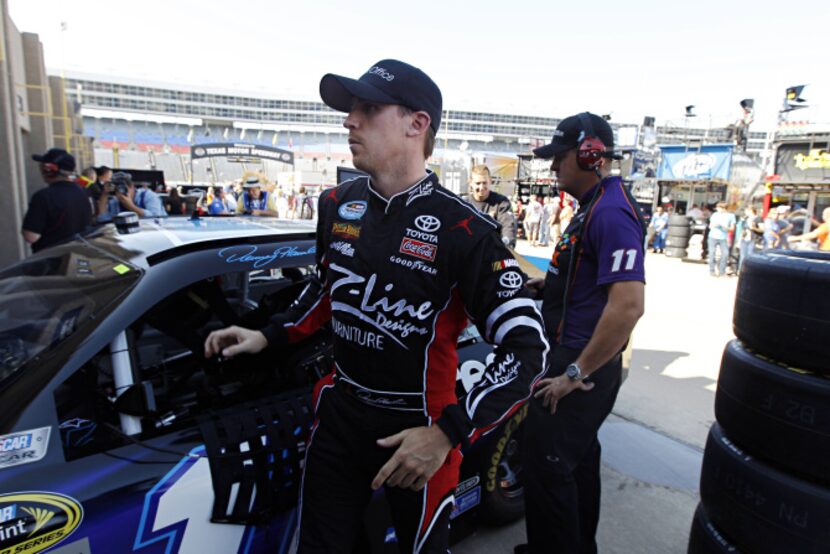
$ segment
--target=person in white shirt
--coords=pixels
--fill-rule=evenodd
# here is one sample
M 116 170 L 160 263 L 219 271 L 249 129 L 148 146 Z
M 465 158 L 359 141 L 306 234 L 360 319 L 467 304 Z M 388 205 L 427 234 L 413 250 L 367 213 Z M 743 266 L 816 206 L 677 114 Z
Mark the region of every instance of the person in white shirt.
M 540 223 L 542 216 L 542 205 L 538 200 L 537 195 L 531 195 L 530 199 L 525 209 L 525 218 L 524 222 L 526 238 L 534 247 L 538 245 Z

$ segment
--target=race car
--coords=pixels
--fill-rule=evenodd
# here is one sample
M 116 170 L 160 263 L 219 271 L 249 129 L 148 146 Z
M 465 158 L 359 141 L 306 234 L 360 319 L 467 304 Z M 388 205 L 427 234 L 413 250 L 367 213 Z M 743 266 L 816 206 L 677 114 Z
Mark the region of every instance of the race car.
M 297 517 L 296 506 L 307 434 L 313 418 L 309 394 L 314 383 L 332 367 L 331 330 L 325 329 L 297 346 L 230 359 L 204 359 L 203 344 L 208 332 L 234 324 L 255 328 L 265 325 L 271 314 L 284 310 L 297 297 L 314 271 L 315 235 L 314 223 L 263 218 L 171 218 L 141 221 L 137 227 L 107 225 L 90 234 L 39 253 L 0 272 L 0 553 L 247 553 L 292 551 Z M 454 505 L 452 541 L 460 540 L 481 522 L 502 524 L 523 515 L 520 444 L 525 407 L 466 451 Z M 368 507 L 359 552 L 397 552 L 396 537 L 381 491 Z M 458 394 L 463 394 L 481 378 L 491 349 L 470 325 L 459 340 Z

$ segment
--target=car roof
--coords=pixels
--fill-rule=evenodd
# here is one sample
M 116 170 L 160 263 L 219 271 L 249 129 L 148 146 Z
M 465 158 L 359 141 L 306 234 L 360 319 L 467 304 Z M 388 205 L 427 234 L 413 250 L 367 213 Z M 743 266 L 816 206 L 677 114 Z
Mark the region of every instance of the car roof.
M 217 241 L 256 239 L 310 237 L 316 232 L 316 222 L 308 220 L 290 220 L 267 217 L 245 216 L 217 217 L 203 217 L 196 219 L 184 216 L 173 216 L 164 218 L 140 219 L 140 232 L 125 234 L 118 233 L 114 224 L 107 224 L 82 238 L 92 245 L 139 266 L 147 266 L 147 259 L 179 248 Z

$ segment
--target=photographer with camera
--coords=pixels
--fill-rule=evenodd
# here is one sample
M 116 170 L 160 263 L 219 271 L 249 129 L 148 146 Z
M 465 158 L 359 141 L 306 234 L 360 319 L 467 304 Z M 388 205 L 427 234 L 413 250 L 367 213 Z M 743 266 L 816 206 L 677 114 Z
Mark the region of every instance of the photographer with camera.
M 104 188 L 99 202 L 99 206 L 105 205 L 106 209 L 101 211 L 98 217 L 98 223 L 110 222 L 119 213 L 123 211 L 131 211 L 141 218 L 160 217 L 166 217 L 167 215 L 159 195 L 146 187 L 137 188 L 133 182 L 131 174 L 124 172 L 117 172 L 112 175 L 110 182 Z

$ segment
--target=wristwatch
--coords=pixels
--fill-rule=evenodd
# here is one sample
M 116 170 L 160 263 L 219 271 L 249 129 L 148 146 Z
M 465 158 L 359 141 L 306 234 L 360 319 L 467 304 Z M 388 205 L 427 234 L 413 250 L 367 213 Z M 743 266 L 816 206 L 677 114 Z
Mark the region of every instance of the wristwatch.
M 571 363 L 566 367 L 565 374 L 571 381 L 580 381 L 584 379 L 582 371 L 579 365 L 575 363 Z

